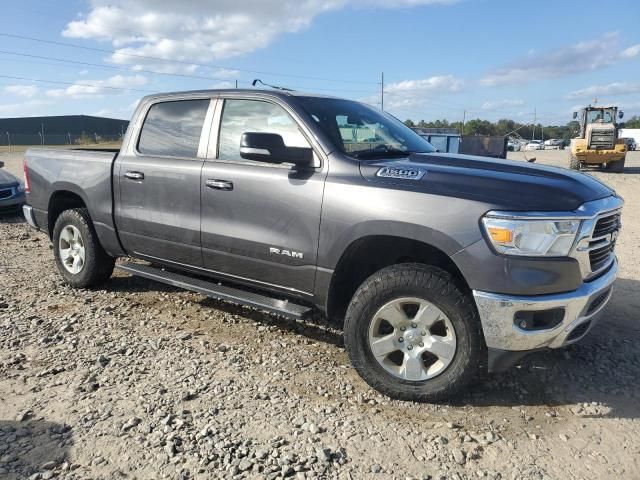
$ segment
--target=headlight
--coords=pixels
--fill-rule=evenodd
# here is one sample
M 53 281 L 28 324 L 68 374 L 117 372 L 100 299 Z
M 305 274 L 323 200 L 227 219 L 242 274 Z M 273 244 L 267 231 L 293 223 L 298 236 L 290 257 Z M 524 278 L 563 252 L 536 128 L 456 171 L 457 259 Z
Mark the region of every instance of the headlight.
M 494 248 L 500 253 L 508 255 L 527 256 L 568 256 L 574 243 L 581 221 L 573 219 L 518 219 L 500 218 L 498 214 L 490 213 L 481 220 L 487 236 Z

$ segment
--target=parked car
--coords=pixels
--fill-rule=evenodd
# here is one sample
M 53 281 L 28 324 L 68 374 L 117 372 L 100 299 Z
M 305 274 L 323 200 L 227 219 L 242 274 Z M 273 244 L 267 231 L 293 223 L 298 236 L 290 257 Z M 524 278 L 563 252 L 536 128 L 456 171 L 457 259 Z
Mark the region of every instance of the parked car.
M 26 200 L 24 186 L 17 178 L 5 170 L 0 168 L 0 214 L 7 213 L 12 213 L 19 212 Z
M 627 149 L 631 151 L 635 151 L 637 149 L 637 145 L 635 139 L 633 138 L 624 138 L 624 140 L 627 146 Z
M 508 141 L 507 147 L 508 149 L 508 151 L 520 151 L 521 147 L 520 143 L 511 141 Z
M 526 144 L 525 149 L 526 151 L 539 150 L 544 150 L 545 146 L 543 142 L 540 140 L 531 140 Z
M 506 369 L 529 352 L 564 347 L 583 338 L 599 318 L 611 295 L 618 268 L 614 251 L 623 201 L 613 190 L 590 176 L 564 169 L 491 158 L 436 152 L 432 145 L 389 114 L 355 101 L 290 92 L 234 89 L 153 95 L 143 99 L 137 108 L 119 151 L 30 149 L 26 154 L 25 175 L 28 194 L 24 213 L 29 224 L 49 234 L 57 267 L 66 284 L 79 289 L 103 284 L 111 276 L 117 257 L 134 257 L 151 263 L 118 263 L 120 270 L 220 299 L 303 320 L 316 309 L 342 324 L 346 349 L 356 371 L 376 390 L 398 399 L 433 401 L 450 397 L 488 368 L 492 372 Z M 337 128 L 339 117 L 360 128 L 374 130 L 383 141 L 353 146 L 352 131 Z
M 564 149 L 565 143 L 563 139 L 549 139 L 544 142 L 544 148 L 547 149 Z

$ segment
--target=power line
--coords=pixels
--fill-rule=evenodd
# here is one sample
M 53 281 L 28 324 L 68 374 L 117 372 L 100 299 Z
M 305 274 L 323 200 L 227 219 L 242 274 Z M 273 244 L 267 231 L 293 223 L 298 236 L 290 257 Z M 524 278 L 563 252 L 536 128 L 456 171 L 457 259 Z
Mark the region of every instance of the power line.
M 24 40 L 66 47 L 111 54 L 162 62 L 167 62 L 179 64 L 187 66 L 193 66 L 209 68 L 226 69 L 230 69 L 253 74 L 268 75 L 312 80 L 336 82 L 340 83 L 375 84 L 379 84 L 377 82 L 354 80 L 348 80 L 310 76 L 294 74 L 264 71 L 246 69 L 228 66 L 201 63 L 172 59 L 122 52 L 102 48 L 85 46 L 72 43 L 49 40 L 33 37 L 0 32 L 0 36 L 4 37 Z
M 0 54 L 4 54 L 30 58 L 48 61 L 59 62 L 86 67 L 101 68 L 132 73 L 136 73 L 186 78 L 201 80 L 230 81 L 228 76 L 224 77 L 208 76 L 167 72 L 161 72 L 152 70 L 140 69 L 132 69 L 124 67 L 86 62 L 54 57 L 31 54 L 5 50 L 0 50 Z M 311 89 L 321 91 L 349 92 L 364 93 L 368 93 L 373 94 L 378 92 L 371 90 L 332 88 L 300 87 L 291 87 L 297 90 Z

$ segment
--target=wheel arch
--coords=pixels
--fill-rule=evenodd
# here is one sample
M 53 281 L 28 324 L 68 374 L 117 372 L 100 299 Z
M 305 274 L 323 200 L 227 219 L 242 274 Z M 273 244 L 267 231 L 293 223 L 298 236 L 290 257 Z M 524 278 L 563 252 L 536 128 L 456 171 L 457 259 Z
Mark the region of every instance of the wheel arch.
M 377 234 L 364 236 L 352 241 L 342 254 L 331 277 L 326 298 L 326 313 L 332 319 L 341 322 L 351 299 L 358 287 L 373 273 L 391 265 L 402 263 L 417 263 L 436 266 L 450 273 L 462 291 L 471 291 L 460 269 L 451 257 L 443 249 L 421 240 L 384 234 Z
M 50 238 L 52 238 L 55 224 L 56 221 L 63 211 L 76 208 L 87 208 L 87 203 L 81 194 L 73 188 L 69 188 L 68 186 L 63 186 L 60 188 L 55 190 L 51 195 L 49 199 L 47 211 L 47 230 Z

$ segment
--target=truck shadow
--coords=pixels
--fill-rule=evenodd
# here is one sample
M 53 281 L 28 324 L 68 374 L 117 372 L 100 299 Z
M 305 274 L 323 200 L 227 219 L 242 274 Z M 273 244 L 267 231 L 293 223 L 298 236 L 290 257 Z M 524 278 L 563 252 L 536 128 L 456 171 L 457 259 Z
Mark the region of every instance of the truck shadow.
M 0 457 L 2 461 L 0 465 L 0 478 L 11 480 L 28 478 L 36 473 L 51 470 L 58 473 L 62 464 L 66 459 L 72 440 L 71 430 L 69 426 L 40 420 L 27 420 L 23 422 L 0 420 Z
M 536 353 L 522 360 L 518 366 L 507 372 L 489 376 L 486 382 L 478 383 L 457 401 L 450 403 L 455 406 L 469 405 L 480 406 L 553 406 L 572 405 L 571 410 L 574 414 L 583 417 L 640 418 L 640 324 L 638 318 L 640 311 L 640 298 L 636 295 L 640 288 L 640 282 L 628 279 L 617 279 L 613 296 L 600 321 L 583 340 L 564 349 Z
M 233 316 L 239 316 L 250 320 L 260 324 L 268 328 L 304 336 L 312 340 L 329 344 L 342 348 L 344 347 L 342 332 L 338 326 L 319 313 L 314 313 L 311 318 L 303 320 L 296 320 L 269 314 L 261 311 L 224 302 L 209 298 L 201 300 L 200 304 L 205 307 L 212 308 Z

